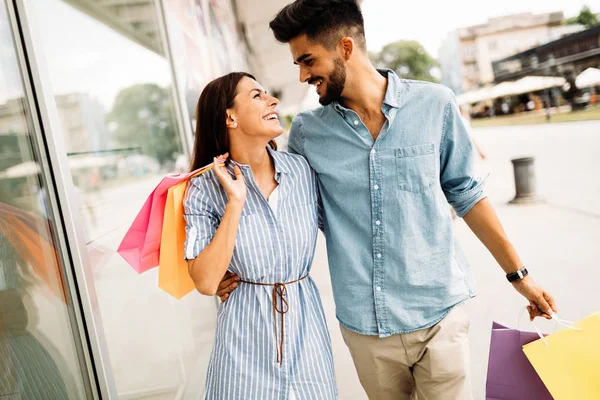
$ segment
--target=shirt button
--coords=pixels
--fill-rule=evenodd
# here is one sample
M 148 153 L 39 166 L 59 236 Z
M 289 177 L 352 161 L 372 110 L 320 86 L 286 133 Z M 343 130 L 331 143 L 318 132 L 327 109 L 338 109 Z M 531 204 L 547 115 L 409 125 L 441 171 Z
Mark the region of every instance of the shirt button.
M 354 124 L 355 126 L 359 124 L 359 121 L 358 120 L 354 120 Z
M 374 150 L 373 148 L 371 151 L 371 154 L 375 154 L 376 152 L 375 148 Z
M 382 258 L 382 254 L 378 253 L 377 256 L 377 258 Z
M 380 221 L 376 221 L 376 225 L 380 225 L 382 223 Z
M 379 293 L 381 291 L 381 287 L 377 286 L 376 289 Z
M 379 186 L 378 185 L 374 185 L 374 187 L 372 187 L 376 190 L 379 190 Z

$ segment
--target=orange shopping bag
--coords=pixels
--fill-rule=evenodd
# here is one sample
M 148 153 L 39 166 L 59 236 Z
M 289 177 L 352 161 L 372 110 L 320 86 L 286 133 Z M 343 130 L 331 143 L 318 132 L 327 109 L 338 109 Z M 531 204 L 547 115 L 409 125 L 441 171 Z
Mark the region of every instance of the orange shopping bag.
M 167 199 L 165 207 L 162 231 L 161 237 L 158 279 L 158 286 L 166 292 L 179 300 L 193 290 L 195 286 L 189 274 L 187 263 L 185 259 L 184 248 L 186 236 L 183 201 L 187 187 L 188 181 L 184 181 L 168 189 Z

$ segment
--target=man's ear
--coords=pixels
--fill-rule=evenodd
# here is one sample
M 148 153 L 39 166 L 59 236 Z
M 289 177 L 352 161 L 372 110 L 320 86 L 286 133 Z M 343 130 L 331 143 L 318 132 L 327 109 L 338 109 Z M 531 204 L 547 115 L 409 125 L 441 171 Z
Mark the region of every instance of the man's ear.
M 347 61 L 351 58 L 356 48 L 356 44 L 353 38 L 349 37 L 345 37 L 340 41 L 339 46 L 342 54 L 341 55 L 344 60 Z

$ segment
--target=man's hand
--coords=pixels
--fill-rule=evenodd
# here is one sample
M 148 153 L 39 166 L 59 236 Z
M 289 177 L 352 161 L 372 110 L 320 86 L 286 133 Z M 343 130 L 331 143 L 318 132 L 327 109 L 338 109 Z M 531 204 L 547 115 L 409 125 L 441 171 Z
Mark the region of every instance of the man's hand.
M 240 277 L 235 274 L 231 272 L 227 271 L 225 274 L 218 287 L 216 294 L 222 302 L 226 301 L 232 291 L 233 292 L 237 288 Z
M 519 293 L 529 300 L 530 304 L 527 308 L 532 322 L 535 317 L 541 316 L 547 319 L 552 319 L 551 315 L 558 312 L 557 311 L 553 298 L 549 293 L 535 283 L 534 280 L 529 276 L 513 283 L 513 285 Z

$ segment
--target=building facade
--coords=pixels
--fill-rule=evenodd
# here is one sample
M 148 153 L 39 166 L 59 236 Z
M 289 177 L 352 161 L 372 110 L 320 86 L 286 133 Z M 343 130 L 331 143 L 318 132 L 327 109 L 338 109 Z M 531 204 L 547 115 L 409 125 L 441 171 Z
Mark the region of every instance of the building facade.
M 440 59 L 443 71 L 448 69 L 447 80 L 441 82 L 450 85 L 460 79 L 460 92 L 466 92 L 494 82 L 492 62 L 522 51 L 559 38 L 565 35 L 583 29 L 577 25 L 563 25 L 564 17 L 562 11 L 543 14 L 524 13 L 489 19 L 487 23 L 459 29 L 449 35 L 448 39 L 444 42 L 440 51 Z M 458 48 L 456 52 L 447 51 L 446 48 Z
M 553 76 L 564 76 L 572 84 L 576 76 L 591 67 L 596 68 L 600 67 L 600 24 L 587 29 L 527 50 L 493 62 L 493 69 L 496 82 L 518 79 L 528 75 Z

